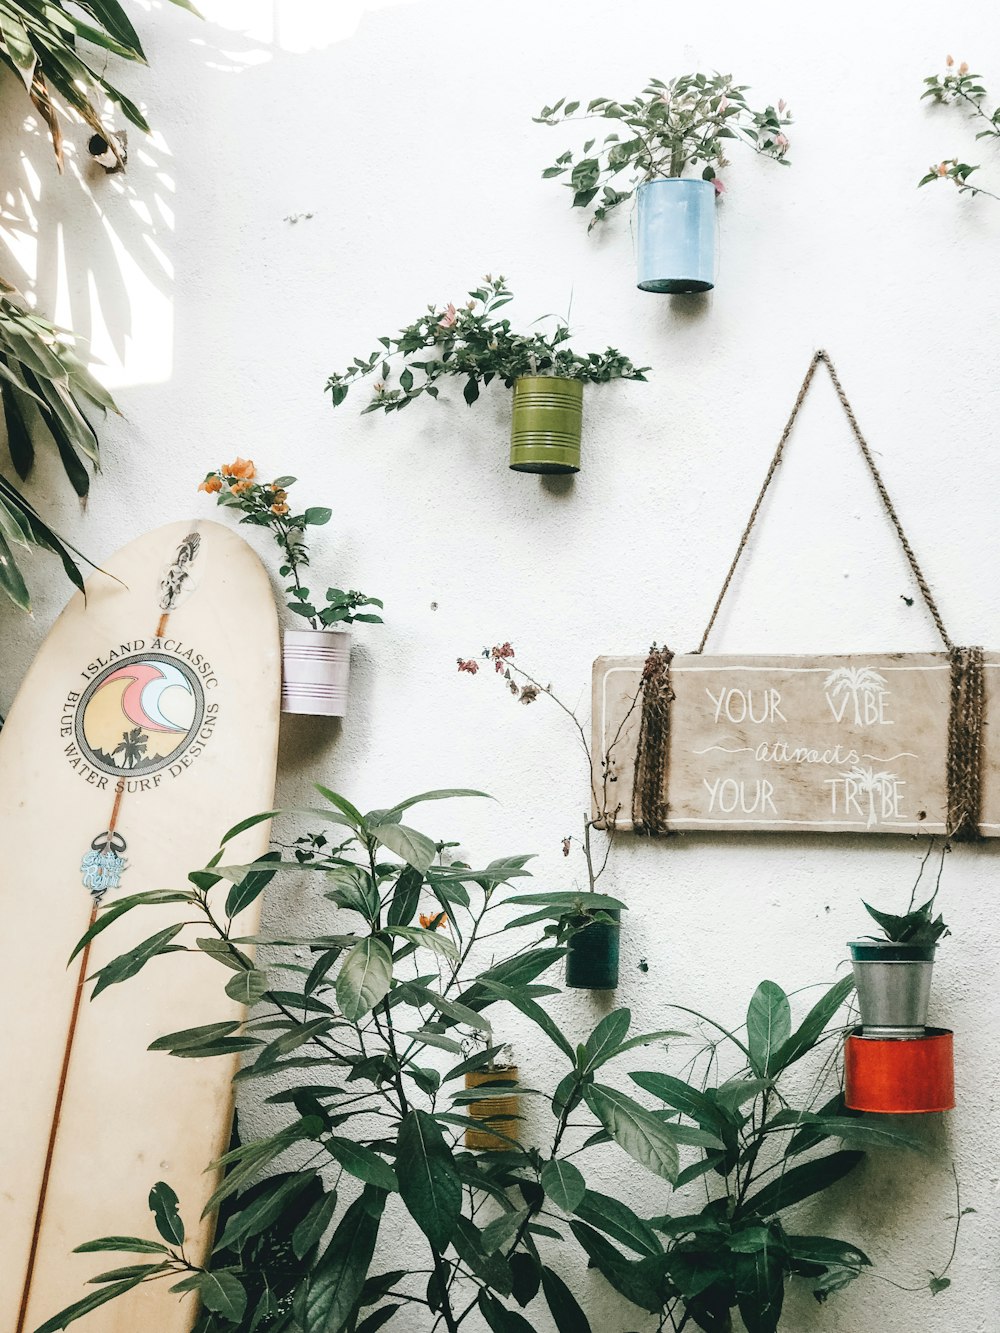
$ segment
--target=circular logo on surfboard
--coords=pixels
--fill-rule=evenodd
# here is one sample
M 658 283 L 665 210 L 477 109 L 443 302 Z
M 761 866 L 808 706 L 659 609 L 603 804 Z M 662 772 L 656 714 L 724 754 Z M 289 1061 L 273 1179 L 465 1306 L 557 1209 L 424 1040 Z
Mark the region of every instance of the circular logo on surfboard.
M 204 691 L 198 674 L 183 661 L 157 652 L 142 652 L 118 661 L 101 671 L 90 681 L 80 699 L 75 718 L 75 737 L 77 746 L 94 769 L 107 774 L 145 775 L 155 773 L 179 759 L 197 735 L 205 713 Z

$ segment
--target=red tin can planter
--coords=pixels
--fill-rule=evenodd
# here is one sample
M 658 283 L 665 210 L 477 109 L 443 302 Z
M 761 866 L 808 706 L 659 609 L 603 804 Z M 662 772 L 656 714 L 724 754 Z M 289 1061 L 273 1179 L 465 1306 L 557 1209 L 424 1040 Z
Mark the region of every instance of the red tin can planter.
M 879 1039 L 862 1036 L 860 1028 L 847 1037 L 845 1045 L 845 1104 L 850 1109 L 867 1112 L 890 1114 L 909 1114 L 942 1112 L 955 1107 L 954 1088 L 953 1035 L 951 1030 L 927 1028 L 925 1037 L 908 1039 Z

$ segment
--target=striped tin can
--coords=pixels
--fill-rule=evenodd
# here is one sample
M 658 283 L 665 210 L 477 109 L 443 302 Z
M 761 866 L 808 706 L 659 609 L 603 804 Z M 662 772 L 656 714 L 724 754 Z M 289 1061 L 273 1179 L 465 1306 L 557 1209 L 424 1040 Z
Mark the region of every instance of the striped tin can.
M 344 630 L 309 630 L 286 630 L 283 639 L 283 663 L 281 708 L 283 712 L 321 716 L 342 717 L 347 713 L 352 633 Z
M 473 1122 L 465 1131 L 465 1147 L 477 1151 L 510 1151 L 511 1145 L 505 1139 L 518 1139 L 519 1111 L 519 1099 L 515 1091 L 520 1073 L 516 1066 L 497 1066 L 492 1069 L 469 1071 L 465 1074 L 465 1087 L 467 1091 L 499 1084 L 492 1095 L 482 1100 L 468 1102 L 467 1113 Z M 491 1132 L 491 1127 L 500 1133 Z
M 540 474 L 564 474 L 579 472 L 582 423 L 583 385 L 582 381 L 550 376 L 524 376 L 514 382 L 510 463 L 511 470 Z

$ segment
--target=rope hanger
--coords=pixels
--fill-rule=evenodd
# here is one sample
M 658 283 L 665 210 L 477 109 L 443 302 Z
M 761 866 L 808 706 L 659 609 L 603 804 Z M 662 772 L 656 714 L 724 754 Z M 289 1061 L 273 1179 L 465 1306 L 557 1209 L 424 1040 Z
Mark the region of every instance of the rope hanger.
M 933 594 L 914 553 L 828 352 L 821 349 L 814 353 L 697 648 L 692 655 L 702 654 L 742 557 L 801 408 L 821 362 L 825 364 L 856 441 L 875 484 L 885 512 L 893 526 L 921 595 L 948 654 L 951 672 L 947 756 L 947 837 L 977 838 L 981 803 L 982 734 L 985 711 L 983 652 L 979 647 L 957 647 L 949 635 Z M 638 833 L 670 834 L 667 793 L 670 734 L 670 705 L 675 698 L 670 680 L 671 649 L 654 647 L 646 659 L 642 675 L 642 708 L 635 762 L 632 809 L 633 827 Z

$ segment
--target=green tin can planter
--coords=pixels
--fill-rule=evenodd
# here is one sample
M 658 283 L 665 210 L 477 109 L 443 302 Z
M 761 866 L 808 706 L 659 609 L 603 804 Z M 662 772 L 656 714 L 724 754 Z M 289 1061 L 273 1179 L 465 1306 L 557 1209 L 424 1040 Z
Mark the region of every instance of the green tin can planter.
M 583 385 L 582 381 L 552 376 L 526 376 L 516 380 L 513 387 L 513 401 L 510 468 L 517 471 L 541 474 L 566 474 L 579 472 L 582 427 Z
M 617 988 L 619 977 L 620 932 L 620 912 L 608 913 L 614 921 L 598 920 L 571 935 L 567 942 L 565 982 L 568 988 L 599 990 L 611 990 Z

